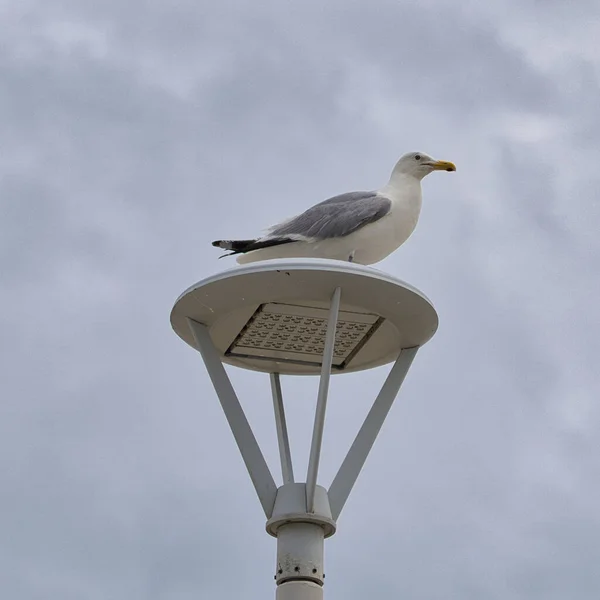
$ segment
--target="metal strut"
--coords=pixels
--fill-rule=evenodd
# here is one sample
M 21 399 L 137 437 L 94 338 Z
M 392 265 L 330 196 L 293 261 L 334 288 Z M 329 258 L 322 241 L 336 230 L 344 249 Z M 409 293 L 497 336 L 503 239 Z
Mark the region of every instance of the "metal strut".
M 267 518 L 271 517 L 277 491 L 277 487 L 241 405 L 220 358 L 212 342 L 207 326 L 187 317 L 188 323 L 193 335 L 197 347 L 201 354 L 214 387 L 232 432 Z
M 314 512 L 315 489 L 317 480 L 324 426 L 326 408 L 335 342 L 336 331 L 341 295 L 341 288 L 337 287 L 332 296 L 326 333 L 322 364 L 312 438 L 306 482 L 307 512 Z
M 294 478 L 290 447 L 283 401 L 281 385 L 279 373 L 271 373 L 270 378 L 274 409 L 276 428 L 281 465 L 283 484 L 294 483 Z
M 329 500 L 333 519 L 337 519 L 354 485 L 392 405 L 419 348 L 413 347 L 402 350 L 383 385 L 337 473 L 328 491 Z

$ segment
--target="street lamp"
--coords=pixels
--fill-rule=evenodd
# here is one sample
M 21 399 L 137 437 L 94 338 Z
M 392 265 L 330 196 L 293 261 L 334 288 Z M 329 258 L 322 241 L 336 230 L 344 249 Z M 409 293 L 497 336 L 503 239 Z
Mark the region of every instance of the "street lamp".
M 290 259 L 258 262 L 225 271 L 193 285 L 178 298 L 171 313 L 171 323 L 174 330 L 185 342 L 200 352 L 267 519 L 266 531 L 277 539 L 276 600 L 323 600 L 323 541 L 335 533 L 337 520 L 415 356 L 418 349 L 434 335 L 438 324 L 438 317 L 430 301 L 418 290 L 379 270 L 351 263 L 320 259 Z M 393 362 L 393 366 L 329 488 L 317 484 L 330 376 L 373 368 Z M 224 364 L 269 374 L 283 483 L 277 486 L 224 368 Z M 297 482 L 294 475 L 280 380 L 283 376 L 315 375 L 320 377 L 307 473 L 304 482 Z

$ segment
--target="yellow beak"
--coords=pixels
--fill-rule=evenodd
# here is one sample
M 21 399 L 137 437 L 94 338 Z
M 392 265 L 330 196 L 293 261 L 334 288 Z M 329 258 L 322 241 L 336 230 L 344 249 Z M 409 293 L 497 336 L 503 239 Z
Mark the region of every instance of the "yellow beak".
M 439 160 L 441 161 L 436 161 L 432 163 L 431 164 L 434 170 L 443 170 L 451 172 L 452 171 L 456 171 L 456 166 L 451 162 L 447 161 L 443 161 Z

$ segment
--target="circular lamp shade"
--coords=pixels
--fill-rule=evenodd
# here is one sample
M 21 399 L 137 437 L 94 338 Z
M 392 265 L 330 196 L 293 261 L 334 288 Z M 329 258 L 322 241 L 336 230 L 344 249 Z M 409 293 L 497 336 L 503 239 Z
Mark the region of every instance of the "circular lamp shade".
M 339 373 L 358 371 L 383 365 L 395 360 L 402 349 L 422 345 L 434 335 L 438 325 L 437 313 L 429 300 L 417 289 L 387 274 L 372 268 L 340 261 L 317 259 L 289 259 L 258 262 L 231 269 L 205 279 L 186 290 L 177 300 L 171 312 L 171 323 L 174 330 L 186 343 L 195 348 L 194 340 L 187 318 L 207 325 L 213 343 L 224 363 L 256 371 L 296 375 L 319 375 L 331 298 L 336 288 L 341 287 L 341 301 L 337 326 L 332 372 Z

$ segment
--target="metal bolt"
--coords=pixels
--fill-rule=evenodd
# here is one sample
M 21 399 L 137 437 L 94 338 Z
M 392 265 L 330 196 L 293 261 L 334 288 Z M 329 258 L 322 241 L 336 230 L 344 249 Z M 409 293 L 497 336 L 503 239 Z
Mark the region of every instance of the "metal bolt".
M 294 569 L 297 573 L 300 569 L 297 565 Z

